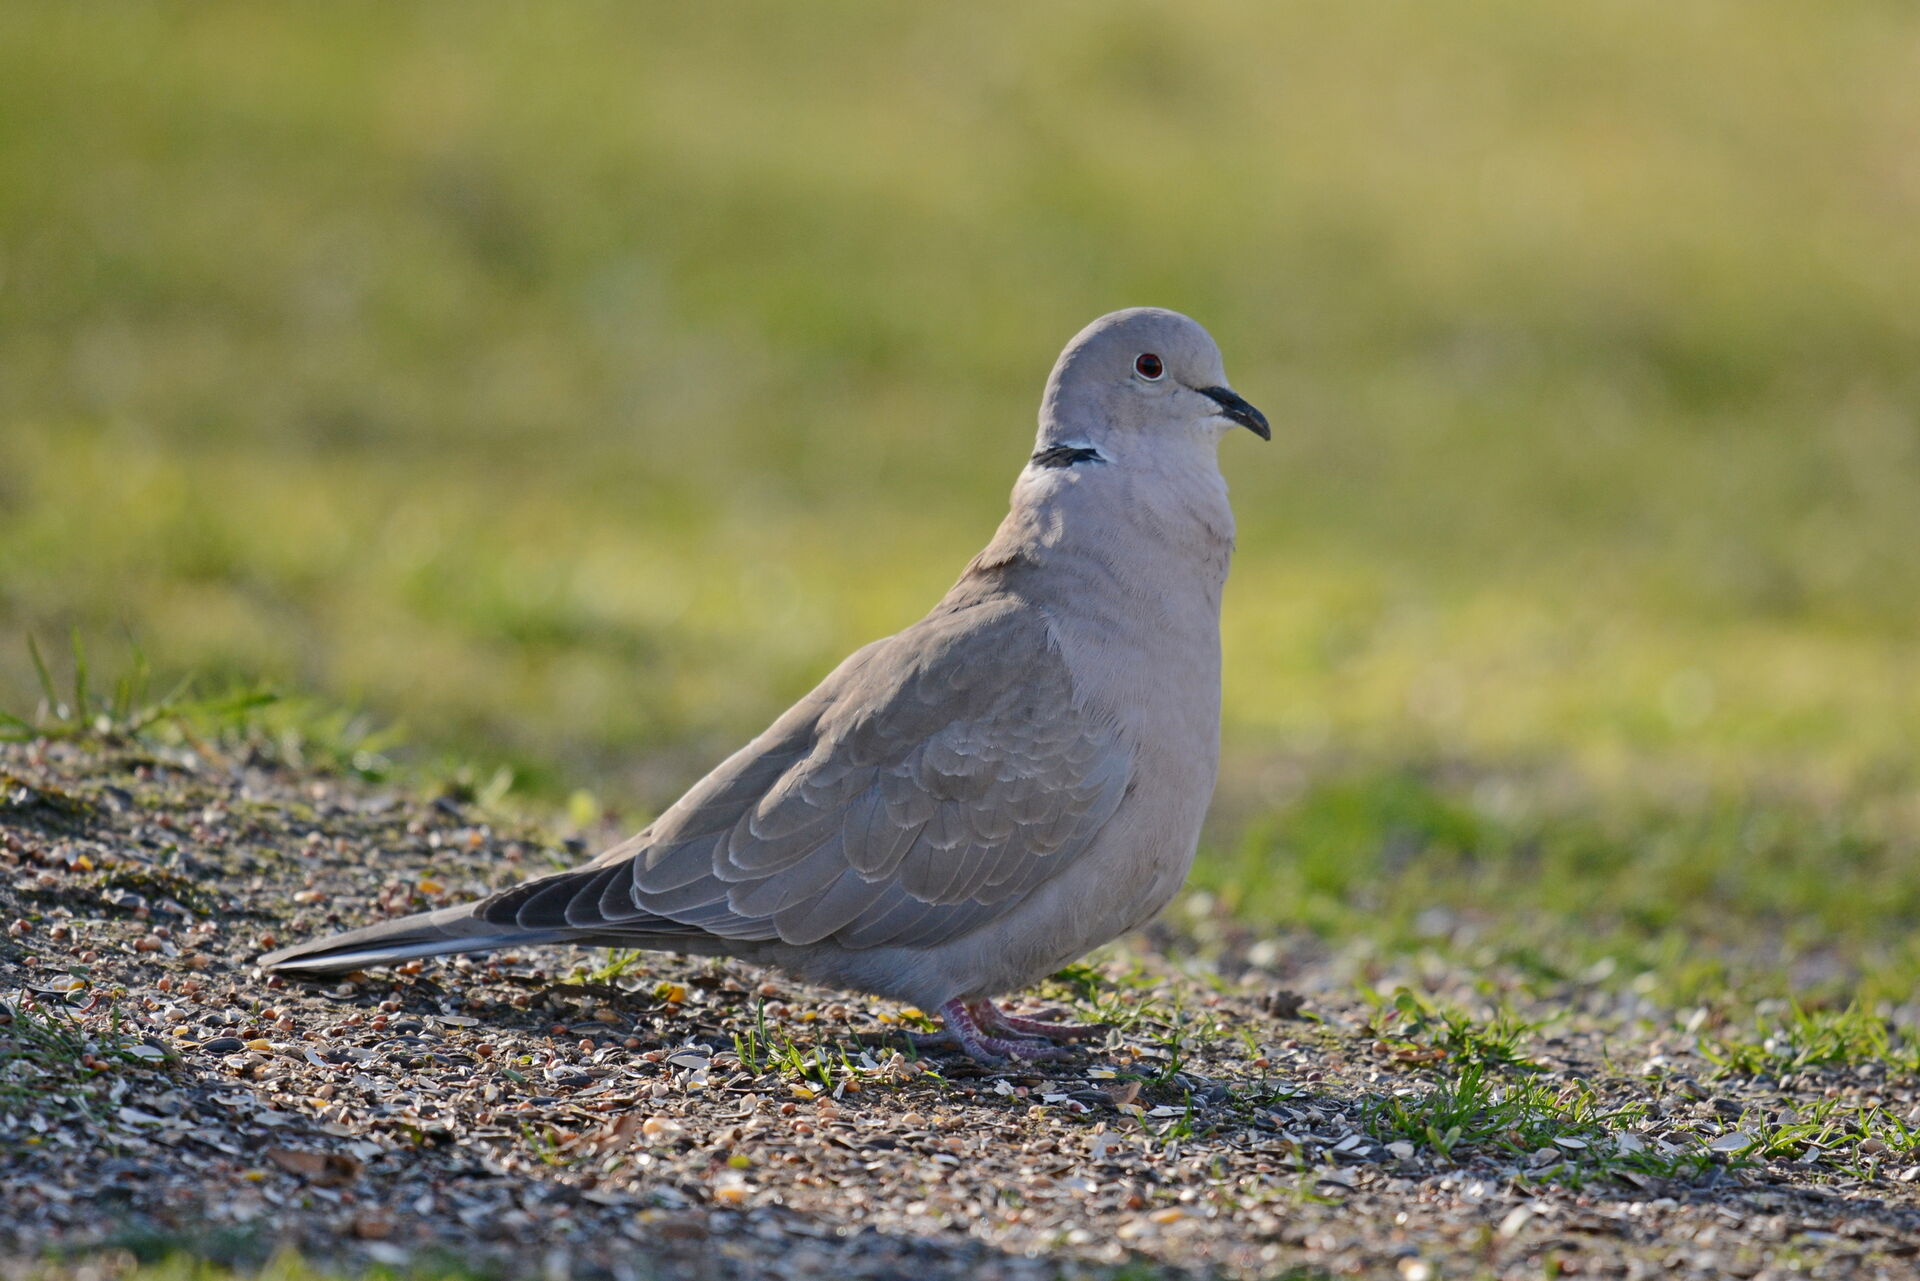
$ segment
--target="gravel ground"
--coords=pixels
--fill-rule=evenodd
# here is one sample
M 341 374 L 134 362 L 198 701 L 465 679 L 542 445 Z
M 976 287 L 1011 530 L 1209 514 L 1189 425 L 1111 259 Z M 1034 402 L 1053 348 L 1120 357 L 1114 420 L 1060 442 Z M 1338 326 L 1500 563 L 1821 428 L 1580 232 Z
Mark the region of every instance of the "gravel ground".
M 1603 977 L 1509 998 L 1517 1023 L 1485 1011 L 1489 978 L 1426 966 L 1416 996 L 1372 1002 L 1337 961 L 1217 929 L 1206 968 L 1166 936 L 1139 939 L 1053 985 L 1039 1005 L 1104 1018 L 1114 1031 L 1074 1062 L 993 1074 L 950 1056 L 916 1057 L 899 1036 L 916 1012 L 800 986 L 738 964 L 554 950 L 423 965 L 312 986 L 258 976 L 251 958 L 277 941 L 477 894 L 581 854 L 465 805 L 303 773 L 251 756 L 37 742 L 0 749 L 0 1274 L 131 1267 L 130 1259 L 178 1250 L 247 1267 L 289 1247 L 325 1270 L 428 1268 L 552 1278 L 1223 1276 L 1913 1276 L 1920 1242 L 1920 1117 L 1914 1080 L 1877 1061 L 1830 1063 L 1773 1076 L 1717 1073 L 1691 1027 Z

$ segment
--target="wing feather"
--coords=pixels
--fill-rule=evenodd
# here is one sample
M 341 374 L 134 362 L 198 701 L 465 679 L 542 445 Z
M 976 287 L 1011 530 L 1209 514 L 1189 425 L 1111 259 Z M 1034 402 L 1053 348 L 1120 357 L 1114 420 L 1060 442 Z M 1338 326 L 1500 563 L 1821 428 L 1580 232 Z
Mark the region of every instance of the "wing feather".
M 1089 849 L 1124 799 L 1135 756 L 1118 720 L 1079 697 L 1041 609 L 1007 595 L 943 612 L 856 654 L 762 736 L 732 756 L 643 832 L 572 877 L 569 893 L 535 891 L 516 902 L 517 915 L 668 937 L 696 934 L 807 945 L 830 940 L 843 947 L 930 946 L 967 933 L 1006 911 Z

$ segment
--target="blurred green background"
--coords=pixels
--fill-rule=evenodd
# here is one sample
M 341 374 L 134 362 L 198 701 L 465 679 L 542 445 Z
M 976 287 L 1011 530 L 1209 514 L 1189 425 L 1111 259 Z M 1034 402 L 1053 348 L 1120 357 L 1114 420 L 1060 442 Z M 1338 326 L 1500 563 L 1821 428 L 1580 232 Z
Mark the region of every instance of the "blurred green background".
M 855 645 L 915 619 L 991 532 L 1029 444 L 1039 388 L 1058 346 L 1093 315 L 1142 302 L 1184 309 L 1213 329 L 1237 387 L 1275 420 L 1276 441 L 1224 445 L 1242 536 L 1226 607 L 1227 765 L 1201 878 L 1240 919 L 1352 942 L 1471 947 L 1489 936 L 1548 971 L 1623 956 L 1663 974 L 1730 966 L 1762 983 L 1892 996 L 1920 977 L 1920 770 L 1920 11 L 1894 2 L 1545 5 L 1468 4 L 628 5 L 4 5 L 0 23 L 0 705 L 28 709 L 38 695 L 22 636 L 134 637 L 160 670 L 221 682 L 266 679 L 402 723 L 420 748 L 510 765 L 535 796 L 585 787 L 636 815 L 663 804 Z

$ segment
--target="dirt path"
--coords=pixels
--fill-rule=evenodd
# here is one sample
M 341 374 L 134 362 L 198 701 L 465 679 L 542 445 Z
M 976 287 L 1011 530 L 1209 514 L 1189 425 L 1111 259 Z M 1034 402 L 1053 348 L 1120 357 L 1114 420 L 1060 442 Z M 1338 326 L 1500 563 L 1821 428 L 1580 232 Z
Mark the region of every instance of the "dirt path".
M 642 1277 L 1390 1276 L 1912 1276 L 1920 1265 L 1920 1117 L 1914 1083 L 1871 1061 L 1717 1078 L 1684 1031 L 1619 990 L 1570 984 L 1519 1012 L 1546 1028 L 1445 1016 L 1450 995 L 1471 1008 L 1470 974 L 1428 976 L 1439 997 L 1374 1008 L 1323 966 L 1269 973 L 1229 957 L 1233 982 L 1183 974 L 1142 941 L 1047 994 L 1116 1025 L 1109 1043 L 1077 1062 L 992 1076 L 951 1058 L 916 1059 L 893 1034 L 912 1015 L 878 1003 L 804 989 L 741 965 L 545 950 L 312 986 L 260 979 L 250 959 L 274 941 L 469 895 L 574 856 L 449 802 L 431 803 L 257 764 L 56 743 L 0 748 L 0 1254 L 17 1273 L 60 1251 L 185 1251 L 246 1266 L 290 1246 L 324 1270 L 458 1265 L 476 1274 Z

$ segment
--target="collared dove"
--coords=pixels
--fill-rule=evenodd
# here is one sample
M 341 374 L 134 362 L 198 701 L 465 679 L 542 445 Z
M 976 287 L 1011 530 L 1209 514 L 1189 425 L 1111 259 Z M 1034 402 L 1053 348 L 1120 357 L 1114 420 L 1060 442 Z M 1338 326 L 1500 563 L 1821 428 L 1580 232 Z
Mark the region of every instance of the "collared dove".
M 1196 321 L 1167 310 L 1137 307 L 1096 319 L 1064 348 L 1044 389 L 1036 448 L 1012 490 L 1011 509 L 992 540 L 923 620 L 855 652 L 762 734 L 719 765 L 645 829 L 576 870 L 543 877 L 479 901 L 380 923 L 269 953 L 259 962 L 266 970 L 322 974 L 440 954 L 562 942 L 738 956 L 822 985 L 877 994 L 941 1013 L 948 1038 L 981 1062 L 1058 1056 L 1056 1041 L 1091 1030 L 1013 1017 L 991 999 L 1020 989 L 1152 917 L 1184 882 L 1215 782 L 1219 748 L 1221 599 L 1235 527 L 1217 457 L 1218 442 L 1237 425 L 1270 439 L 1266 418 L 1229 389 L 1216 343 Z

